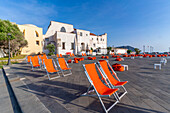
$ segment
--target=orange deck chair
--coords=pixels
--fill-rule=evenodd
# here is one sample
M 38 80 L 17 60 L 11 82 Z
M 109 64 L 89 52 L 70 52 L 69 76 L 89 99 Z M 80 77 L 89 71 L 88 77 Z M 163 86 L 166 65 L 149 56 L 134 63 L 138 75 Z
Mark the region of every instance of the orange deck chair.
M 35 67 L 36 68 L 40 67 L 41 70 L 41 64 L 38 56 L 33 56 L 32 58 L 31 56 L 31 61 L 30 62 L 32 66 L 32 67 L 33 72 Z
M 72 74 L 71 69 L 71 67 L 70 69 L 67 63 L 64 58 L 57 58 L 57 63 L 63 76 L 71 75 Z M 65 71 L 68 71 L 68 73 L 64 74 Z
M 121 82 L 117 75 L 112 68 L 108 62 L 108 60 L 100 60 L 98 63 L 99 67 L 102 72 L 104 76 L 103 77 L 108 84 L 110 84 L 111 88 L 120 87 L 122 87 L 124 91 L 124 93 L 118 98 L 121 99 L 127 92 L 127 91 L 124 86 L 128 81 L 125 81 Z
M 119 101 L 116 95 L 116 91 L 118 91 L 118 88 L 113 89 L 108 87 L 104 84 L 103 83 L 99 77 L 98 72 L 97 74 L 96 66 L 98 66 L 94 63 L 90 64 L 83 64 L 83 65 L 85 72 L 86 75 L 90 83 L 91 84 L 86 93 L 85 93 L 81 96 L 98 96 L 99 99 L 101 104 L 102 104 L 103 108 L 106 113 L 119 102 Z M 103 102 L 101 97 L 112 97 L 110 96 L 114 96 L 116 100 L 107 110 L 105 104 Z M 88 93 L 93 92 L 89 90 L 91 89 L 90 88 L 93 87 L 94 89 L 93 91 L 95 91 L 97 95 L 91 95 Z M 114 98 L 109 98 L 112 99 Z M 97 69 L 99 69 L 98 67 Z
M 44 67 L 47 73 L 47 75 L 50 81 L 51 80 L 57 78 L 59 78 L 60 77 L 58 71 L 60 70 L 57 70 L 57 67 L 54 61 L 52 60 L 54 59 L 43 59 L 44 65 Z M 59 76 L 51 77 L 50 78 L 50 74 L 54 74 L 57 73 L 58 75 Z
M 27 64 L 31 62 L 32 61 L 30 61 L 32 56 L 27 56 L 26 59 Z
M 61 59 L 63 57 L 61 53 L 60 55 Z
M 47 55 L 45 54 L 44 54 L 40 57 L 39 58 L 42 65 L 43 67 L 44 65 L 44 59 L 48 59 Z
M 59 58 L 60 57 L 59 54 L 56 54 L 56 57 Z
M 72 55 L 72 57 L 76 56 L 73 54 L 75 53 L 70 54 Z

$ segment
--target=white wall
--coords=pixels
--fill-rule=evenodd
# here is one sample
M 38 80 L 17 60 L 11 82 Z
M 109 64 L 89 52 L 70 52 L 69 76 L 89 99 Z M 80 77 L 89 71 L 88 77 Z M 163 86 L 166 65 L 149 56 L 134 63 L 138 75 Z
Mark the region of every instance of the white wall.
M 84 43 L 85 45 L 85 51 L 87 49 L 87 45 L 90 50 L 89 45 L 90 32 L 88 31 L 76 29 L 77 35 L 78 42 L 77 40 L 78 44 L 78 51 L 80 52 L 82 49 L 81 43 Z M 82 33 L 82 36 L 80 36 L 80 33 Z
M 76 34 L 71 33 L 57 32 L 57 34 L 55 38 L 57 39 L 61 39 L 61 41 L 56 43 L 60 44 L 58 46 L 58 53 L 61 54 L 65 55 L 66 52 L 69 52 L 74 53 L 74 51 L 75 50 L 71 49 L 71 43 L 75 43 L 75 40 Z M 62 49 L 62 42 L 65 42 L 65 49 Z
M 106 33 L 102 35 L 98 36 L 90 35 L 90 31 L 82 30 L 78 29 L 74 29 L 73 26 L 74 25 L 68 24 L 57 22 L 51 21 L 48 29 L 45 36 L 43 37 L 48 38 L 49 38 L 49 42 L 54 41 L 56 44 L 54 45 L 57 45 L 58 41 L 57 43 L 57 39 L 59 39 L 61 40 L 59 45 L 61 46 L 57 48 L 59 54 L 65 54 L 67 52 L 71 52 L 75 53 L 75 51 L 77 52 L 81 52 L 82 50 L 81 42 L 85 44 L 85 50 L 87 49 L 87 45 L 89 50 L 92 47 L 94 51 L 95 49 L 100 47 L 101 48 L 107 48 L 107 35 Z M 75 43 L 76 42 L 75 46 L 78 46 L 74 48 L 77 50 L 71 50 L 71 43 Z M 66 30 L 66 32 L 60 32 L 60 31 L 63 26 Z M 65 42 L 65 50 L 62 49 L 62 42 Z M 102 54 L 104 54 L 108 51 L 102 50 Z M 82 36 L 80 36 L 80 33 L 82 33 Z M 70 33 L 73 32 L 74 30 L 74 33 Z M 98 37 L 98 42 L 97 40 Z M 93 37 L 93 41 L 92 39 Z M 101 40 L 102 38 L 102 42 Z M 94 45 L 95 43 L 95 47 Z M 78 47 L 78 51 L 77 49 Z
M 116 49 L 115 52 L 116 54 L 120 53 L 123 54 L 127 53 L 127 49 Z
M 46 33 L 46 37 L 49 37 L 54 35 L 56 31 L 57 31 L 61 32 L 60 31 L 63 26 L 66 30 L 66 32 L 70 33 L 70 32 L 74 31 L 73 26 L 74 25 L 68 24 L 57 22 L 52 21 L 51 20 L 50 25 Z

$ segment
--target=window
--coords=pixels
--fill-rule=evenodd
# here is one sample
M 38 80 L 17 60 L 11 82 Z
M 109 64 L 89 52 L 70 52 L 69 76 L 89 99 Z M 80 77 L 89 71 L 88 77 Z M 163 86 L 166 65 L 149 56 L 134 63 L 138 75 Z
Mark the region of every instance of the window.
M 71 43 L 71 49 L 74 49 L 74 43 Z
M 60 30 L 60 32 L 66 32 L 66 30 L 63 26 Z
M 98 37 L 97 40 L 98 42 Z
M 80 32 L 80 36 L 82 36 L 82 32 Z
M 102 37 L 101 40 L 102 42 Z
M 39 35 L 37 31 L 35 31 L 36 35 L 36 37 L 39 37 Z
M 65 42 L 62 42 L 62 49 L 65 49 Z
M 88 34 L 85 35 L 88 36 Z
M 46 40 L 48 43 L 49 39 L 50 38 L 45 38 L 45 42 Z
M 104 39 L 103 40 L 104 42 Z
M 93 38 L 92 39 L 93 41 Z
M 85 51 L 85 43 L 81 43 L 82 52 L 83 51 Z
M 39 41 L 36 41 L 36 45 L 39 45 Z
M 92 45 L 95 47 L 95 44 Z

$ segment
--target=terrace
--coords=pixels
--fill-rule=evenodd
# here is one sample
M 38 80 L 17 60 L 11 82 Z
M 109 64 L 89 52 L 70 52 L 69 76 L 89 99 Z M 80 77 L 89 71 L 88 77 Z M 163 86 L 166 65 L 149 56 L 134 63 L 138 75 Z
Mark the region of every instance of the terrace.
M 64 113 L 85 113 L 104 112 L 104 111 L 97 97 L 82 97 L 81 94 L 85 92 L 90 84 L 88 81 L 83 69 L 82 64 L 86 64 L 96 62 L 102 58 L 97 57 L 97 59 L 92 61 L 85 58 L 85 60 L 81 61 L 77 64 L 72 63 L 68 65 L 72 68 L 72 75 L 58 78 L 53 80 L 48 80 L 48 78 L 43 76 L 46 75 L 45 70 L 41 70 L 31 71 L 31 65 L 27 65 L 25 62 L 18 64 L 13 65 L 9 68 L 5 67 L 5 71 L 8 78 L 14 91 L 15 95 L 22 110 L 27 113 L 27 112 L 32 113 L 36 111 L 37 113 L 41 112 Z M 157 113 L 166 113 L 170 112 L 170 76 L 170 65 L 169 60 L 167 57 L 168 62 L 167 65 L 163 66 L 161 70 L 154 70 L 153 65 L 155 63 L 159 63 L 161 58 L 154 57 L 156 58 L 134 58 L 136 59 L 125 58 L 125 60 L 118 63 L 129 65 L 129 70 L 122 72 L 116 72 L 121 80 L 125 80 L 129 81 L 125 86 L 128 92 L 121 100 L 116 106 L 109 111 L 111 113 Z M 110 64 L 116 63 L 115 58 L 110 57 L 109 60 Z M 109 105 L 111 100 L 105 99 L 105 104 Z M 68 58 L 65 59 L 68 60 Z

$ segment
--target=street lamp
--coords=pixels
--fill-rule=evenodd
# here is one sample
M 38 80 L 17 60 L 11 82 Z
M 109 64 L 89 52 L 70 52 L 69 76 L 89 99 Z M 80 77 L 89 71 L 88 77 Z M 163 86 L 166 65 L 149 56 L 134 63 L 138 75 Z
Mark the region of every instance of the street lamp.
M 8 45 L 9 53 L 8 64 L 6 65 L 11 65 L 10 56 L 10 43 L 11 33 L 8 33 L 7 35 L 8 41 Z

